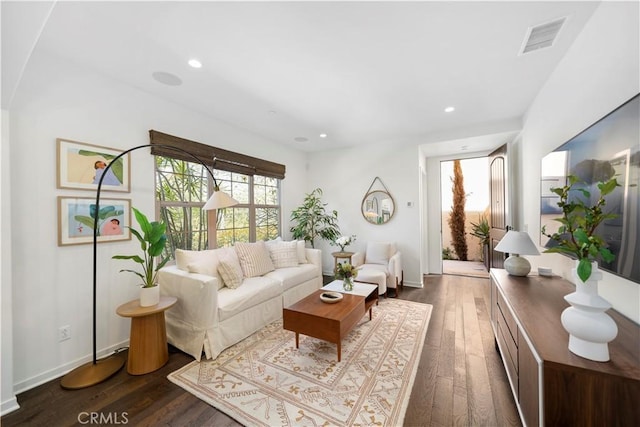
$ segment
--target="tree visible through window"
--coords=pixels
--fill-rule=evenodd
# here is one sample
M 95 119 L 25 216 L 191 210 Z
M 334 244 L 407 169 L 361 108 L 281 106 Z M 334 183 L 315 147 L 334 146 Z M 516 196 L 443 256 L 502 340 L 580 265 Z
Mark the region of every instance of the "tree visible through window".
M 216 211 L 215 218 L 202 208 L 212 191 L 214 182 L 201 164 L 156 155 L 156 199 L 160 217 L 167 225 L 168 244 L 167 249 L 172 255 L 177 248 L 193 250 L 203 250 L 209 247 L 209 241 L 215 241 L 218 247 L 229 246 L 238 241 L 248 242 L 276 238 L 280 233 L 280 179 L 256 175 L 249 175 L 219 170 L 213 172 L 220 189 L 240 202 L 236 206 Z M 208 227 L 209 220 L 215 222 L 215 227 Z

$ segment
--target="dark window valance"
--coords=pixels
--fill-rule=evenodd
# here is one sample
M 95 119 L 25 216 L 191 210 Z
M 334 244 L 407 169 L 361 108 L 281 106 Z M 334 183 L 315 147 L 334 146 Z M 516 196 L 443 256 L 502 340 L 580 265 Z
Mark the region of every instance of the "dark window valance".
M 150 130 L 150 144 L 155 145 L 151 149 L 151 154 L 174 158 L 191 162 L 195 159 L 183 153 L 163 146 L 176 147 L 186 151 L 196 156 L 204 163 L 216 169 L 245 174 L 248 175 L 260 175 L 280 179 L 284 179 L 285 175 L 285 165 L 280 164 L 234 152 L 159 132 L 154 130 Z M 214 165 L 214 158 L 217 159 Z

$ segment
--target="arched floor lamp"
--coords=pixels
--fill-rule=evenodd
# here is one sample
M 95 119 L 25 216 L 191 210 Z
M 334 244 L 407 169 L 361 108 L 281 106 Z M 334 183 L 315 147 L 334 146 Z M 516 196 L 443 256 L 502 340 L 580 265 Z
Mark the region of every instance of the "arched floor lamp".
M 115 161 L 127 154 L 138 149 L 156 146 L 179 151 L 190 156 L 204 167 L 212 178 L 214 185 L 214 190 L 212 195 L 202 208 L 206 210 L 212 210 L 224 208 L 238 204 L 236 200 L 220 190 L 212 171 L 199 158 L 185 150 L 173 146 L 158 144 L 145 144 L 126 150 L 114 158 L 105 168 L 98 182 L 95 204 L 93 247 L 93 360 L 72 370 L 61 379 L 61 386 L 66 389 L 80 389 L 92 386 L 104 381 L 118 372 L 125 365 L 125 359 L 118 354 L 113 354 L 99 360 L 97 359 L 96 338 L 97 333 L 96 320 L 97 261 L 98 214 L 101 189 L 104 177 Z

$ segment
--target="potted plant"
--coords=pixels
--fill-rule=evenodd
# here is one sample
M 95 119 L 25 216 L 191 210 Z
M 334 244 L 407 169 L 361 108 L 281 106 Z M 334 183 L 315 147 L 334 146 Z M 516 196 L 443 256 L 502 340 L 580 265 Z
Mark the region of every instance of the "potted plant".
M 614 320 L 604 312 L 612 306 L 598 294 L 598 282 L 602 277 L 602 273 L 598 271 L 596 260 L 600 257 L 606 262 L 613 262 L 614 256 L 606 246 L 606 242 L 595 231 L 604 220 L 616 218 L 616 214 L 604 212 L 605 196 L 610 193 L 619 185 L 615 178 L 596 184 L 601 194 L 594 204 L 590 204 L 591 194 L 586 188 L 574 188 L 579 181 L 576 176 L 570 175 L 566 186 L 550 189 L 561 198 L 557 205 L 562 209 L 562 217 L 555 219 L 561 224 L 557 232 L 550 234 L 542 228 L 542 233 L 557 244 L 543 252 L 565 254 L 577 259 L 577 266 L 572 270 L 575 278 L 576 291 L 563 297 L 571 305 L 562 312 L 561 321 L 564 328 L 569 334 L 569 350 L 579 356 L 596 361 L 604 362 L 609 360 L 608 343 L 617 336 L 618 329 Z M 578 197 L 570 198 L 571 191 L 576 191 L 582 194 L 584 200 Z
M 475 237 L 479 239 L 480 244 L 482 248 L 482 255 L 485 266 L 488 271 L 488 252 L 490 237 L 490 226 L 487 217 L 481 214 L 477 223 L 471 223 L 472 230 L 470 234 Z
M 141 231 L 136 230 L 132 227 L 128 227 L 141 244 L 142 256 L 138 255 L 116 255 L 111 258 L 116 259 L 131 260 L 142 266 L 142 272 L 128 269 L 119 270 L 122 272 L 130 272 L 136 275 L 142 279 L 141 287 L 140 302 L 140 306 L 151 306 L 159 303 L 159 287 L 156 279 L 158 270 L 162 268 L 170 259 L 170 257 L 166 257 L 162 259 L 156 264 L 156 258 L 162 255 L 165 248 L 167 237 L 165 233 L 166 229 L 166 223 L 153 221 L 151 223 L 144 214 L 135 208 L 132 208 L 137 222 L 139 224 Z
M 333 242 L 340 236 L 340 231 L 337 222 L 338 214 L 335 209 L 331 213 L 327 213 L 325 208 L 326 204 L 321 202 L 322 190 L 317 188 L 310 193 L 306 194 L 302 205 L 292 211 L 290 219 L 296 224 L 290 228 L 294 239 L 302 239 L 310 243 L 312 248 L 314 247 L 314 240 L 318 237 Z
M 596 232 L 597 227 L 605 220 L 616 218 L 618 214 L 606 213 L 603 209 L 606 203 L 604 196 L 609 195 L 618 185 L 616 178 L 596 183 L 601 195 L 593 205 L 589 205 L 587 201 L 591 198 L 590 192 L 584 188 L 574 188 L 580 181 L 575 175 L 568 175 L 568 185 L 557 188 L 551 188 L 551 191 L 560 197 L 558 205 L 562 210 L 562 217 L 554 219 L 561 224 L 557 232 L 548 234 L 543 226 L 541 233 L 551 239 L 556 245 L 545 250 L 546 253 L 560 253 L 568 255 L 578 260 L 577 271 L 578 277 L 584 282 L 590 278 L 592 271 L 592 263 L 600 256 L 605 262 L 613 262 L 614 256 L 608 248 L 606 243 Z M 579 191 L 586 200 L 578 198 L 569 199 L 571 191 Z

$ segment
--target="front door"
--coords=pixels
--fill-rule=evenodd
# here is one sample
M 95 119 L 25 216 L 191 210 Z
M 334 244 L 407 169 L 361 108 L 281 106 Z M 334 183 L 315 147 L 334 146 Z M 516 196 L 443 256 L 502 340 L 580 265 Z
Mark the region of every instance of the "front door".
M 490 169 L 490 232 L 489 255 L 489 268 L 503 268 L 505 256 L 505 253 L 493 250 L 497 244 L 510 228 L 508 224 L 509 213 L 508 200 L 508 182 L 507 145 L 505 144 L 489 155 Z

